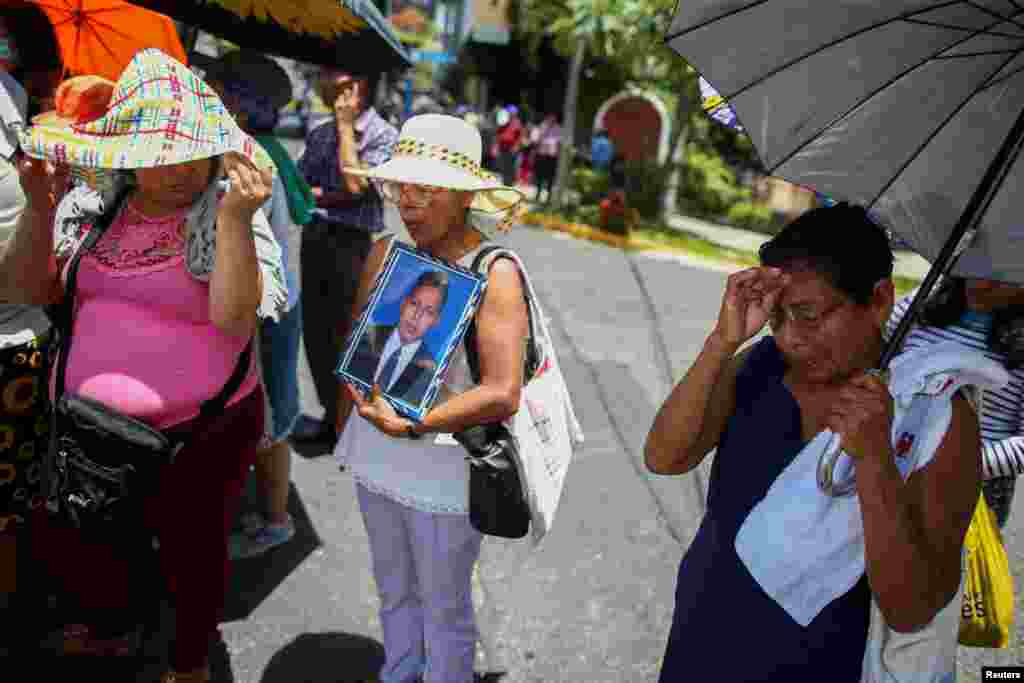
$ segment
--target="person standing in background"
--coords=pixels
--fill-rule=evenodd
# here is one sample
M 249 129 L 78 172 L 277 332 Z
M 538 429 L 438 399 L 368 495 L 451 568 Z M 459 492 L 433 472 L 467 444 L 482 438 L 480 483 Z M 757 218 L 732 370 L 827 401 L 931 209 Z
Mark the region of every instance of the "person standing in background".
M 287 509 L 290 484 L 291 450 L 287 440 L 299 416 L 298 355 L 301 333 L 301 310 L 299 280 L 294 261 L 298 255 L 288 251 L 294 227 L 307 225 L 311 220 L 315 202 L 311 189 L 302 177 L 288 153 L 273 134 L 279 110 L 292 99 L 292 86 L 288 75 L 275 61 L 257 52 L 239 50 L 225 54 L 206 69 L 206 80 L 218 93 L 243 130 L 253 136 L 274 161 L 276 170 L 271 197 L 263 208 L 282 253 L 288 291 L 287 306 L 279 322 L 268 318 L 261 323 L 259 335 L 261 375 L 265 390 L 268 417 L 267 438 L 256 457 L 255 471 L 259 488 L 264 495 L 265 514 L 250 514 L 243 533 L 233 535 L 229 542 L 229 554 L 234 559 L 256 556 L 291 539 L 295 533 L 294 523 Z
M 477 126 L 480 132 L 483 146 L 482 155 L 482 167 L 486 170 L 492 173 L 498 173 L 497 158 L 497 142 L 496 138 L 498 124 L 498 112 L 504 111 L 499 108 L 490 113 L 484 111 L 480 114 Z
M 524 128 L 518 116 L 518 108 L 514 105 L 509 105 L 503 111 L 505 115 L 499 117 L 497 133 L 498 163 L 503 183 L 507 186 L 513 186 L 516 180 L 517 162 L 518 155 L 523 142 L 524 134 Z
M 372 103 L 379 75 L 357 74 L 326 68 L 320 75 L 319 86 L 320 97 L 333 109 L 333 119 L 310 131 L 298 168 L 313 189 L 318 209 L 312 222 L 303 230 L 301 257 L 303 340 L 319 400 L 325 409 L 325 419 L 317 420 L 301 416 L 291 436 L 298 441 L 323 441 L 333 445 L 337 438 L 334 424 L 339 386 L 334 373 L 340 350 L 348 333 L 351 322 L 349 315 L 363 267 L 375 234 L 383 230 L 383 206 L 376 190 L 365 178 L 343 172 L 346 167 L 368 169 L 388 161 L 399 132 L 378 114 Z
M 1024 321 L 1024 286 L 988 279 L 955 277 L 951 276 L 944 279 L 929 296 L 918 319 L 903 342 L 903 351 L 939 343 L 952 341 L 963 345 L 966 351 L 979 351 L 1005 365 L 1011 375 L 1010 383 L 1002 389 L 982 393 L 978 401 L 982 442 L 981 457 L 982 490 L 1000 528 L 1004 528 L 1009 518 L 1017 478 L 1024 470 L 1024 360 L 1019 342 Z M 916 290 L 897 302 L 887 325 L 887 335 L 891 335 L 909 309 Z
M 49 403 L 44 389 L 49 368 L 50 323 L 42 307 L 0 302 L 0 424 L 0 609 L 17 609 L 16 599 L 19 580 L 17 569 L 19 539 L 24 542 L 29 512 L 42 502 L 39 488 L 42 457 L 49 440 Z M 28 94 L 10 74 L 20 66 L 19 51 L 8 26 L 0 17 L 0 171 L 0 251 L 6 250 L 26 203 L 15 162 L 18 145 L 13 129 L 27 122 Z M 0 656 L 16 639 L 22 620 L 0 616 Z M 4 271 L 0 278 L 5 280 L 13 274 Z
M 535 152 L 535 165 L 536 191 L 534 200 L 538 202 L 545 188 L 547 189 L 547 196 L 545 202 L 550 202 L 552 188 L 556 171 L 562 132 L 558 113 L 548 113 L 539 128 L 537 145 Z
M 31 118 L 37 114 L 55 109 L 54 94 L 65 73 L 60 50 L 55 38 L 53 26 L 41 10 L 30 3 L 4 3 L 3 20 L 5 36 L 3 40 L 8 46 L 0 55 L 3 64 L 2 68 L 23 87 L 28 97 L 27 117 Z
M 604 128 L 599 128 L 594 132 L 591 143 L 591 166 L 596 171 L 607 173 L 610 169 L 611 163 L 615 155 L 615 148 L 614 144 L 609 137 L 607 132 Z
M 522 185 L 528 185 L 532 182 L 535 170 L 536 147 L 539 140 L 539 125 L 529 121 L 524 124 L 524 130 L 517 174 L 518 183 Z

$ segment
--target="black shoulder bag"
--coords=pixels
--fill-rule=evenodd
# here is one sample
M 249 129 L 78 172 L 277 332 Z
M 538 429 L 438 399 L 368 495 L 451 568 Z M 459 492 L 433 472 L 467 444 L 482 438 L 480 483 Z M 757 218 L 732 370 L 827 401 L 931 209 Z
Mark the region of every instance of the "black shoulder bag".
M 517 438 L 500 422 L 473 426 L 452 435 L 467 451 L 467 460 L 470 465 L 469 502 L 471 523 L 481 534 L 514 539 L 527 535 L 530 524 L 530 511 L 517 463 L 520 458 Z M 464 339 L 469 367 L 473 381 L 479 383 L 480 375 L 476 324 L 475 319 L 469 323 Z M 524 382 L 533 376 L 539 365 L 534 342 L 534 324 L 530 313 L 529 298 L 526 293 L 530 334 L 526 349 Z M 482 249 L 474 260 L 471 270 L 478 271 L 485 258 L 504 247 L 493 245 Z
M 85 532 L 109 533 L 138 526 L 141 519 L 141 506 L 146 494 L 153 492 L 162 467 L 173 462 L 186 441 L 175 441 L 141 421 L 119 413 L 100 402 L 65 391 L 65 371 L 72 338 L 77 274 L 82 256 L 93 248 L 117 215 L 127 196 L 123 194 L 95 223 L 69 264 L 64 299 L 55 311 L 56 353 L 55 399 L 51 419 L 50 445 L 44 465 L 43 483 L 48 511 Z M 250 340 L 226 384 L 216 396 L 202 404 L 193 434 L 211 419 L 223 412 L 227 402 L 243 383 L 249 364 L 252 344 Z

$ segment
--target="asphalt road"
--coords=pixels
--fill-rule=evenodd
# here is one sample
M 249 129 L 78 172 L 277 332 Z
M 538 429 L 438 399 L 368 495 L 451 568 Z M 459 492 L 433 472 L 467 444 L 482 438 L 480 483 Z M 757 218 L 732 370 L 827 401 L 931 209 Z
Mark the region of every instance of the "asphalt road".
M 480 669 L 507 669 L 506 682 L 584 681 L 588 683 L 655 681 L 670 622 L 678 561 L 698 524 L 702 507 L 698 476 L 667 478 L 645 474 L 639 460 L 641 447 L 658 405 L 694 358 L 716 315 L 727 269 L 699 267 L 662 256 L 628 256 L 619 250 L 521 227 L 506 240 L 527 262 L 560 345 L 560 356 L 588 441 L 571 465 L 555 527 L 540 549 L 519 564 L 508 559 L 522 556 L 500 546 L 487 549 L 475 591 L 489 622 L 490 662 L 481 654 Z M 319 683 L 368 680 L 383 655 L 367 543 L 349 474 L 339 472 L 331 455 L 306 449 L 294 456 L 292 508 L 301 526 L 297 539 L 261 558 L 237 563 L 228 621 L 223 627 L 225 649 L 215 661 L 219 679 L 250 683 Z M 961 649 L 961 681 L 979 681 L 981 665 L 1023 662 L 1021 600 L 1018 596 L 1016 632 L 1008 651 Z M 1019 588 L 1022 584 L 1020 505 L 1005 538 Z M 301 370 L 303 404 L 310 414 L 320 414 L 304 358 Z

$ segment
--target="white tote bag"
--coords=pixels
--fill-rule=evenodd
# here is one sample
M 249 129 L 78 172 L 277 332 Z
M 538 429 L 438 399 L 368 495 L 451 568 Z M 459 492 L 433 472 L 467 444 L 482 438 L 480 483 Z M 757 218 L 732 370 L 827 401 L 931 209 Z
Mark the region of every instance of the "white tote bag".
M 861 683 L 955 683 L 956 675 L 957 636 L 960 625 L 963 579 L 960 587 L 947 606 L 940 610 L 928 625 L 919 631 L 908 633 L 896 632 L 887 625 L 876 600 L 872 598 L 869 629 L 862 671 Z
M 520 460 L 517 464 L 531 513 L 531 540 L 536 546 L 551 529 L 573 453 L 584 441 L 584 435 L 573 408 L 571 398 L 560 368 L 548 326 L 548 321 L 540 307 L 538 298 L 523 263 L 513 251 L 502 248 L 488 252 L 479 265 L 479 271 L 486 274 L 496 257 L 505 257 L 514 260 L 518 266 L 525 286 L 533 325 L 534 341 L 540 362 L 536 373 L 522 388 L 519 411 L 505 423 L 518 441 Z
M 966 566 L 966 555 L 961 549 L 961 585 L 949 603 L 922 629 L 909 633 L 897 632 L 888 626 L 876 599 L 872 595 L 869 628 L 862 668 L 861 683 L 955 683 L 956 673 L 957 637 L 960 623 L 963 583 Z M 914 449 L 913 463 L 908 464 L 904 479 L 916 468 L 921 449 Z M 916 400 L 929 401 L 930 397 L 918 396 Z

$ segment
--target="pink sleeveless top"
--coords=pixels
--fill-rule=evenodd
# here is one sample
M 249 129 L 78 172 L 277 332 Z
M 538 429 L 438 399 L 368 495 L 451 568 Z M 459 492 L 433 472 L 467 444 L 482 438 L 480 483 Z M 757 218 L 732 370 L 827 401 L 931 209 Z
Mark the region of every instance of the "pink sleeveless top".
M 142 420 L 158 429 L 165 429 L 196 417 L 201 403 L 217 394 L 231 375 L 248 340 L 223 333 L 209 320 L 209 285 L 190 276 L 185 265 L 184 211 L 156 219 L 146 218 L 128 203 L 90 254 L 82 258 L 78 273 L 74 329 L 66 376 L 66 390 L 97 400 L 123 413 Z M 247 377 L 228 405 L 248 395 L 258 383 L 254 352 Z

